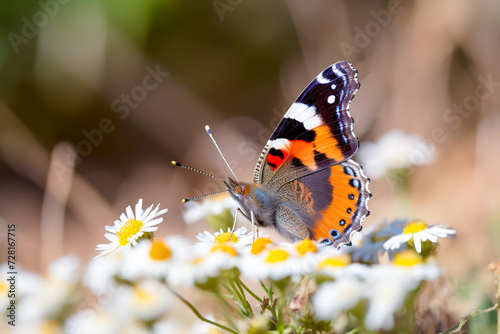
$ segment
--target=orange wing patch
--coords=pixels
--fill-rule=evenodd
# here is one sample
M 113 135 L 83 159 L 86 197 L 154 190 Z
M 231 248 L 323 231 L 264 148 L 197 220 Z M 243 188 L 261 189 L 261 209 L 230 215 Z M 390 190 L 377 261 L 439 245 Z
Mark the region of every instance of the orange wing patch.
M 325 163 L 332 158 L 336 163 L 344 160 L 348 157 L 344 156 L 338 142 L 331 132 L 329 126 L 323 125 L 309 131 L 315 132 L 315 138 L 311 143 L 303 140 L 295 140 L 292 144 L 290 155 L 300 160 L 303 165 L 314 171 L 316 169 L 326 167 L 321 163 Z
M 318 213 L 320 218 L 315 222 L 311 232 L 315 240 L 320 241 L 324 241 L 338 245 L 342 244 L 349 243 L 351 233 L 362 229 L 361 223 L 365 216 L 369 215 L 367 204 L 368 199 L 371 195 L 368 190 L 368 185 L 369 181 L 362 172 L 358 164 L 350 160 L 335 165 L 330 168 L 331 174 L 328 181 L 333 187 L 333 194 L 331 204 Z

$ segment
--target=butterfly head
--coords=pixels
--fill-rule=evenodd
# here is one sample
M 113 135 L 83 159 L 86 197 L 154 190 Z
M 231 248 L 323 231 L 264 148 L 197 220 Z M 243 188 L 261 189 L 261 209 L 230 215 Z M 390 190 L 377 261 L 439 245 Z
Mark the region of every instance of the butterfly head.
M 225 184 L 232 196 L 239 201 L 241 201 L 245 195 L 248 195 L 248 187 L 244 184 L 239 183 L 228 177 L 229 181 L 224 181 Z
M 254 194 L 255 187 L 250 184 L 240 183 L 230 178 L 229 180 L 224 182 L 229 191 L 231 195 L 239 204 L 240 208 L 247 217 L 250 217 L 250 212 L 253 211 L 258 221 L 259 213 L 258 207 Z

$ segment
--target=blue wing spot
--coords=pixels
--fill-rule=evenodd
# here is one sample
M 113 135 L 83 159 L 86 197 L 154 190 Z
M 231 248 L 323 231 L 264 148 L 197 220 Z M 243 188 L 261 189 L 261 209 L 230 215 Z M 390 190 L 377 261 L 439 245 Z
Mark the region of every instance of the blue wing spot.
M 356 179 L 351 179 L 350 178 L 349 183 L 350 186 L 359 190 L 361 185 L 360 181 Z
M 333 241 L 329 239 L 326 238 L 324 239 L 319 243 L 324 246 L 328 246 L 334 243 L 333 242 Z
M 330 229 L 330 235 L 332 236 L 333 240 L 335 240 L 339 239 L 342 235 L 339 231 L 334 229 Z
M 346 222 L 344 219 L 342 219 L 339 221 L 339 225 L 341 226 L 345 226 Z

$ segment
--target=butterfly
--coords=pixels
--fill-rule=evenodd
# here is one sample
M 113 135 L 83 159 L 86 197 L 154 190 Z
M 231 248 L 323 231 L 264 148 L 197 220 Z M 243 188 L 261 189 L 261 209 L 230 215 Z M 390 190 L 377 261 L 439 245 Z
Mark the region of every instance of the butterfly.
M 281 235 L 290 240 L 313 239 L 324 245 L 333 245 L 339 247 L 343 244 L 349 244 L 353 231 L 361 231 L 363 219 L 369 215 L 367 203 L 371 195 L 368 188 L 369 180 L 364 174 L 360 165 L 351 160 L 359 146 L 359 141 L 352 130 L 354 121 L 349 112 L 349 105 L 360 85 L 357 79 L 357 72 L 349 62 L 342 61 L 329 66 L 316 77 L 303 91 L 285 114 L 270 137 L 258 159 L 253 176 L 253 183 L 245 183 L 236 181 L 231 178 L 223 180 L 232 197 L 237 201 L 243 214 L 257 226 L 274 227 Z

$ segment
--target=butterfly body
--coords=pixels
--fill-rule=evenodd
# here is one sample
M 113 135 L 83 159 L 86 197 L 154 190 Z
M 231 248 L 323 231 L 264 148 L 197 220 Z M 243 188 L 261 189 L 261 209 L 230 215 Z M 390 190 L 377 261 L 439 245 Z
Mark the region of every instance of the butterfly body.
M 353 120 L 349 113 L 349 104 L 359 87 L 355 70 L 349 62 L 343 61 L 331 65 L 316 77 L 304 90 L 286 113 L 271 136 L 259 158 L 255 169 L 253 184 L 239 183 L 231 179 L 225 183 L 232 196 L 237 200 L 244 214 L 260 226 L 272 226 L 285 237 L 291 240 L 310 238 L 326 245 L 336 245 L 349 244 L 352 232 L 362 230 L 362 220 L 369 215 L 367 202 L 371 195 L 368 189 L 369 179 L 364 175 L 360 166 L 350 159 L 358 149 L 359 143 L 352 130 Z

